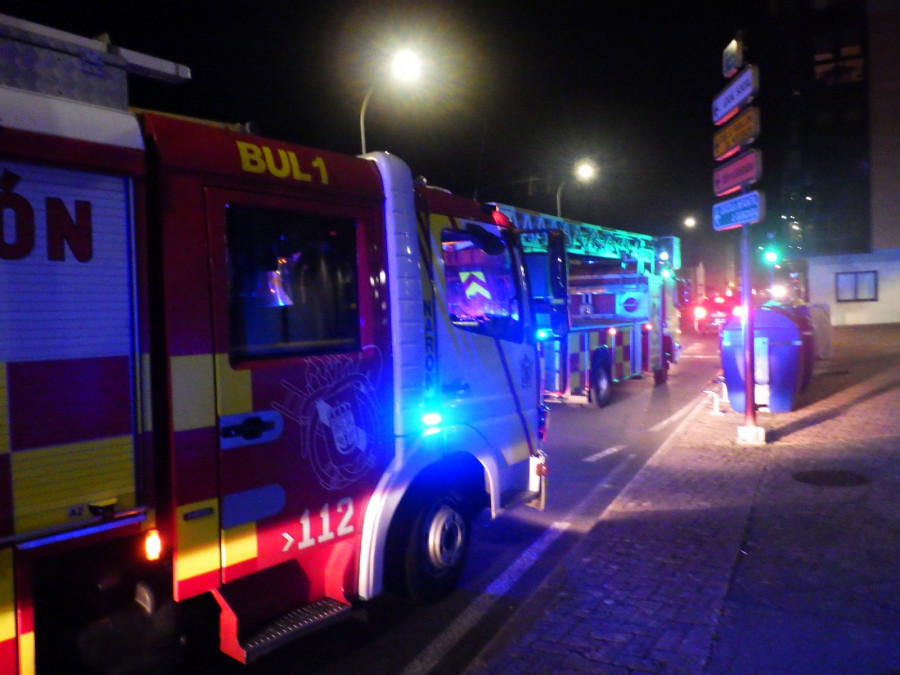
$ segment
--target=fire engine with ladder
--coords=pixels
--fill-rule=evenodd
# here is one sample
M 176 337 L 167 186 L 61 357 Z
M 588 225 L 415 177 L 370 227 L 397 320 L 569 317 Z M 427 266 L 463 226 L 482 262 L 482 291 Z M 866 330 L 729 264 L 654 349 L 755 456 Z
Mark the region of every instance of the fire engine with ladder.
M 556 337 L 542 342 L 544 384 L 546 396 L 585 395 L 601 408 L 611 401 L 613 383 L 651 373 L 656 384 L 666 383 L 670 365 L 678 360 L 680 321 L 677 274 L 680 267 L 680 240 L 675 236 L 656 237 L 561 218 L 498 203 L 498 209 L 526 234 L 523 239 L 539 316 L 542 320 L 541 338 Z M 555 295 L 547 273 L 548 233 L 564 233 L 567 261 L 559 261 L 567 273 L 567 288 Z
M 542 440 L 546 411 L 542 404 L 535 319 L 519 233 L 498 210 L 415 182 L 407 165 L 388 153 L 347 156 L 253 135 L 242 127 L 128 110 L 127 75 L 138 74 L 177 83 L 191 76 L 185 66 L 0 15 L 0 572 L 0 673 L 167 672 L 188 627 L 211 627 L 221 651 L 246 664 L 303 633 L 333 621 L 387 589 L 414 599 L 433 599 L 451 590 L 465 562 L 472 518 L 486 506 L 494 515 L 511 504 L 541 503 L 545 470 Z

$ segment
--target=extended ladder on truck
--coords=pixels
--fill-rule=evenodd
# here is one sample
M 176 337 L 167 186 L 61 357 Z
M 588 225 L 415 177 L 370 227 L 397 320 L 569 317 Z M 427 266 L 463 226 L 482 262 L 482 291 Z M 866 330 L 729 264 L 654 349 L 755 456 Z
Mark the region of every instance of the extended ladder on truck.
M 610 401 L 612 382 L 652 373 L 657 384 L 666 382 L 669 364 L 677 359 L 679 329 L 675 277 L 680 265 L 680 240 L 676 237 L 658 237 L 575 221 L 498 203 L 498 208 L 521 230 L 532 234 L 523 236 L 523 243 L 539 307 L 545 270 L 537 268 L 547 248 L 548 232 L 557 230 L 565 234 L 568 274 L 565 326 L 561 331 L 558 320 L 552 328 L 546 320 L 540 338 L 555 336 L 561 339 L 543 342 L 545 394 L 552 396 L 585 394 L 601 407 Z

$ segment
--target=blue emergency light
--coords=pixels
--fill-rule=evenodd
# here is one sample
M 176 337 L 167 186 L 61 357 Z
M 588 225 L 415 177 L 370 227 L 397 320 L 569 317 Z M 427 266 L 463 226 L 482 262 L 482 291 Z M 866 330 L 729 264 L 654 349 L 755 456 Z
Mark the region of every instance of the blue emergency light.
M 427 427 L 435 427 L 441 424 L 442 418 L 441 414 L 437 412 L 428 412 L 422 415 L 422 420 L 423 424 Z

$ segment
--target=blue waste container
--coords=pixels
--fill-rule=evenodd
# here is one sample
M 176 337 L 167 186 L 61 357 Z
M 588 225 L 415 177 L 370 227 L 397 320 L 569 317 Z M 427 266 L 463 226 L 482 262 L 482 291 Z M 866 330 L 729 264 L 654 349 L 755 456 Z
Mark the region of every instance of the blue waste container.
M 755 401 L 758 406 L 767 406 L 772 413 L 787 412 L 793 409 L 796 395 L 801 391 L 805 377 L 804 345 L 800 327 L 792 312 L 780 308 L 763 306 L 754 312 Z M 727 322 L 721 333 L 721 356 L 723 373 L 730 403 L 733 409 L 740 412 L 745 410 L 744 350 L 742 329 L 739 316 Z
M 802 341 L 800 391 L 804 391 L 808 386 L 811 380 L 816 359 L 816 332 L 809 305 L 799 300 L 795 300 L 787 302 L 768 301 L 763 308 L 783 313 L 788 316 L 797 324 Z

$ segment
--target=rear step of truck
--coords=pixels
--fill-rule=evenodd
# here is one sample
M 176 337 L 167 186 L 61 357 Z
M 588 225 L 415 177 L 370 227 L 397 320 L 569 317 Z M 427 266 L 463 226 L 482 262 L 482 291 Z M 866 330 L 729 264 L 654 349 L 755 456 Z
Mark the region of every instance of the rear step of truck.
M 292 610 L 261 628 L 253 635 L 239 642 L 244 655 L 244 663 L 250 664 L 260 657 L 288 643 L 306 633 L 338 620 L 350 610 L 350 606 L 329 598 L 325 598 Z
M 220 607 L 219 628 L 219 639 L 221 651 L 242 663 L 247 664 L 305 634 L 344 617 L 352 609 L 349 604 L 326 596 L 311 602 L 304 602 L 303 594 L 308 586 L 300 576 L 299 567 L 294 565 L 280 565 L 228 583 L 212 591 Z

